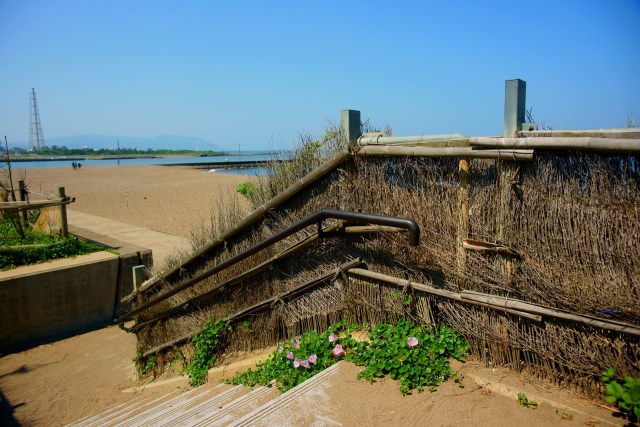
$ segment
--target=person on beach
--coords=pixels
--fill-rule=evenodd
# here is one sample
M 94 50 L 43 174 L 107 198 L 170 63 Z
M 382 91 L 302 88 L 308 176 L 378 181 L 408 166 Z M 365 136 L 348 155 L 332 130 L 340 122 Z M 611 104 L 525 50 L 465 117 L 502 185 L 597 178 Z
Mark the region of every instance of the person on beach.
M 76 170 L 77 166 L 76 162 L 72 162 L 72 166 L 73 170 Z

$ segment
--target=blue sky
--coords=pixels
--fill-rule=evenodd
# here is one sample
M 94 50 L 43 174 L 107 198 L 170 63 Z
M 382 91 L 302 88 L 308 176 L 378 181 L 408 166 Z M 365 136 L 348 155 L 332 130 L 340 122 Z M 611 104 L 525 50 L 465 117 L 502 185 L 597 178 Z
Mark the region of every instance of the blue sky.
M 453 132 L 477 136 L 502 133 L 504 81 L 515 77 L 527 81 L 527 106 L 533 106 L 534 116 L 557 129 L 621 127 L 629 113 L 640 114 L 640 0 L 504 2 L 408 1 L 328 1 L 264 2 L 128 0 L 93 1 L 41 0 L 0 0 L 0 134 L 12 141 L 29 140 L 29 91 L 36 88 L 45 139 L 76 135 L 120 135 L 145 137 L 165 134 L 198 137 L 230 149 L 261 149 L 289 147 L 300 132 L 321 135 L 327 121 L 338 122 L 340 109 L 358 109 L 378 127 L 389 125 L 400 135 Z

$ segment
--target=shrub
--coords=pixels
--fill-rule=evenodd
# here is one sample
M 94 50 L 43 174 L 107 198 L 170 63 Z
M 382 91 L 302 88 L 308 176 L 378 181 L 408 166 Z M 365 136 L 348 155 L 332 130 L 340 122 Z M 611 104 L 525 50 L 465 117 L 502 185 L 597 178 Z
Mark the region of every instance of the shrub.
M 184 367 L 184 372 L 190 377 L 190 385 L 194 387 L 200 386 L 206 382 L 208 377 L 208 370 L 213 367 L 217 359 L 219 352 L 223 347 L 222 342 L 226 334 L 231 328 L 225 321 L 213 322 L 210 318 L 202 332 L 193 336 L 192 341 L 195 348 L 190 364 Z
M 624 382 L 620 383 L 616 378 L 616 374 L 614 368 L 610 368 L 602 374 L 602 379 L 606 387 L 607 396 L 604 398 L 608 402 L 617 405 L 629 418 L 633 422 L 637 421 L 640 417 L 640 378 L 635 378 L 628 376 L 624 376 Z

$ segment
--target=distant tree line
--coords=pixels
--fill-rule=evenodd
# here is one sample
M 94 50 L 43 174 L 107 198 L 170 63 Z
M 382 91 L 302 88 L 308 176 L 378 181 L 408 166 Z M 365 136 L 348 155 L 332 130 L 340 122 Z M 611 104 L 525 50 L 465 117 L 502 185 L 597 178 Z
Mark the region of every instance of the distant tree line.
M 226 152 L 214 151 L 175 150 L 165 149 L 149 149 L 143 150 L 132 148 L 109 149 L 103 148 L 88 148 L 70 149 L 65 146 L 60 146 L 52 145 L 51 147 L 47 147 L 33 152 L 34 154 L 50 156 L 105 156 L 158 155 L 190 155 L 207 156 L 226 155 Z

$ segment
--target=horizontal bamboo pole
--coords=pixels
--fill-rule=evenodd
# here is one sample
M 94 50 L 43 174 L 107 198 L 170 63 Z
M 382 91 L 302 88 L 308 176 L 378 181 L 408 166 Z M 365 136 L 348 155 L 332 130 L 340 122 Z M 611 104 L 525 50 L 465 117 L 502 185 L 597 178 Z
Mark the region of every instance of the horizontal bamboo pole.
M 583 137 L 536 137 L 514 138 L 499 138 L 475 137 L 470 139 L 471 145 L 475 147 L 506 149 L 547 149 L 580 150 L 610 152 L 640 153 L 640 139 L 619 139 L 605 138 Z
M 173 340 L 166 342 L 143 353 L 141 357 L 147 357 L 153 354 L 155 354 L 167 348 L 169 348 L 187 341 L 195 335 L 201 331 L 200 330 L 192 331 Z
M 611 330 L 637 336 L 640 336 L 640 328 L 633 325 L 615 321 L 610 321 L 603 319 L 597 319 L 590 316 L 586 316 L 562 311 L 517 300 L 494 295 L 490 295 L 469 291 L 464 291 L 460 293 L 464 300 L 479 302 L 511 309 L 519 310 L 543 316 L 547 316 L 569 321 L 583 324 L 597 328 Z
M 268 299 L 228 316 L 224 320 L 228 323 L 230 323 L 243 318 L 252 313 L 261 311 L 269 307 L 276 301 L 291 298 L 320 284 L 331 278 L 342 271 L 365 264 L 360 258 L 347 262 L 336 268 L 324 273 L 319 276 L 293 288 L 288 291 L 277 296 Z M 201 331 L 199 329 L 189 333 L 155 347 L 142 354 L 144 358 L 151 355 L 180 343 L 187 341 Z
M 381 145 L 407 144 L 425 146 L 446 146 L 453 145 L 458 146 L 466 143 L 468 146 L 468 137 L 462 134 L 454 133 L 456 134 L 440 134 L 428 135 L 406 136 L 370 136 L 372 137 L 363 136 L 359 137 L 357 143 L 362 146 L 372 144 Z
M 368 145 L 362 148 L 357 152 L 361 155 L 378 156 L 397 156 L 420 157 L 441 157 L 464 158 L 495 159 L 499 159 L 521 161 L 528 161 L 533 159 L 533 150 L 513 149 L 502 150 L 484 149 L 480 149 L 473 147 L 416 147 Z
M 636 128 L 620 128 L 618 129 L 604 129 L 582 130 L 544 130 L 522 131 L 517 132 L 517 137 L 572 137 L 570 138 L 581 137 L 608 138 L 615 139 L 640 139 L 640 129 Z
M 463 248 L 469 250 L 484 252 L 491 252 L 505 255 L 509 255 L 517 257 L 520 257 L 520 254 L 516 251 L 512 249 L 505 246 L 494 243 L 483 241 L 471 239 L 463 239 Z
M 406 280 L 367 270 L 358 268 L 352 268 L 346 272 L 350 275 L 355 275 L 384 282 L 390 284 L 403 287 L 407 286 L 423 292 L 461 302 L 492 309 L 514 315 L 534 321 L 540 322 L 542 318 L 538 315 L 532 314 L 521 311 L 483 303 L 471 301 L 466 301 L 461 298 L 460 294 L 449 291 L 439 289 L 423 284 Z
M 343 151 L 330 160 L 326 162 L 279 194 L 265 204 L 256 209 L 234 226 L 223 232 L 220 236 L 206 244 L 195 252 L 188 258 L 182 261 L 174 267 L 168 270 L 162 272 L 144 282 L 137 291 L 124 298 L 122 302 L 129 302 L 140 293 L 143 293 L 151 289 L 161 280 L 169 280 L 185 269 L 189 268 L 193 264 L 215 251 L 224 246 L 227 239 L 249 227 L 257 222 L 262 218 L 264 214 L 278 206 L 301 191 L 314 182 L 320 179 L 344 162 L 351 154 L 347 151 Z
M 294 244 L 281 253 L 274 256 L 268 260 L 222 283 L 216 285 L 205 293 L 194 297 L 182 303 L 161 312 L 151 318 L 137 324 L 130 328 L 128 332 L 135 332 L 140 330 L 144 327 L 163 319 L 188 309 L 200 303 L 209 299 L 223 291 L 228 287 L 236 284 L 255 276 L 268 269 L 276 262 L 280 260 L 284 259 L 320 239 L 317 233 Z M 345 224 L 342 221 L 322 230 L 325 234 L 331 232 Z
M 298 242 L 279 254 L 251 269 L 220 284 L 216 285 L 211 289 L 182 303 L 161 312 L 143 322 L 137 323 L 133 327 L 128 328 L 128 332 L 136 332 L 162 319 L 186 310 L 213 297 L 227 288 L 250 278 L 270 268 L 276 262 L 285 259 L 298 251 L 303 249 L 320 239 L 317 233 Z M 406 230 L 401 228 L 385 226 L 352 226 L 344 228 L 344 234 L 366 234 L 388 232 L 405 232 Z M 341 221 L 323 229 L 323 233 L 331 233 L 345 226 L 345 221 Z
M 544 316 L 583 324 L 602 329 L 615 331 L 636 336 L 640 336 L 640 328 L 626 323 L 595 318 L 588 316 L 570 313 L 517 300 L 469 291 L 458 293 L 435 288 L 427 285 L 416 283 L 375 272 L 356 268 L 350 269 L 347 273 L 382 281 L 400 286 L 410 286 L 416 289 L 435 295 L 456 300 L 465 303 L 478 304 L 482 306 L 527 318 L 533 318 L 539 321 Z
M 60 198 L 56 199 L 29 201 L 18 201 L 0 202 L 0 212 L 23 211 L 28 210 L 41 209 L 46 207 L 50 207 L 64 205 L 69 204 L 75 201 L 75 198 L 65 200 Z
M 320 225 L 325 219 L 336 219 L 368 223 L 379 225 L 391 225 L 406 228 L 408 232 L 408 243 L 412 246 L 418 246 L 420 231 L 416 222 L 410 219 L 328 209 L 321 209 L 294 223 L 282 230 L 237 254 L 189 279 L 182 282 L 145 302 L 140 304 L 118 318 L 119 322 L 125 321 L 137 314 L 150 308 L 180 292 L 250 257 L 311 225 Z
M 274 303 L 278 301 L 284 301 L 293 298 L 303 292 L 307 291 L 321 283 L 333 277 L 338 273 L 352 268 L 356 268 L 365 265 L 361 258 L 357 258 L 342 265 L 319 276 L 293 288 L 284 293 L 265 300 L 259 303 L 235 313 L 225 319 L 229 322 L 235 321 L 264 310 L 269 307 Z

